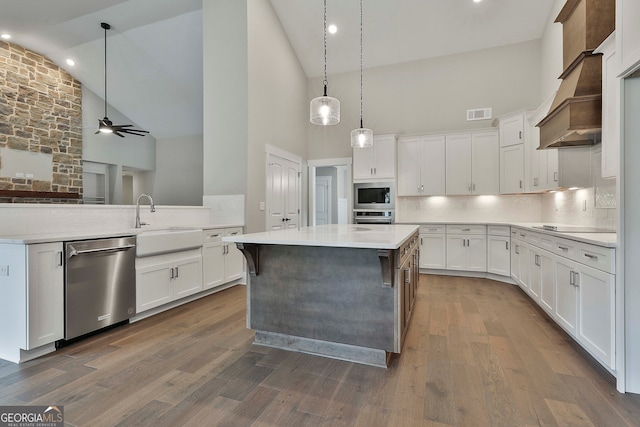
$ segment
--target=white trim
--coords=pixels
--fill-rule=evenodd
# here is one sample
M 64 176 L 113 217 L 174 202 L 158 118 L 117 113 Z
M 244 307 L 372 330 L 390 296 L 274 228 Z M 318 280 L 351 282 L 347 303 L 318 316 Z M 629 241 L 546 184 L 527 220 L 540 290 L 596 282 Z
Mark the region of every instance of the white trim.
M 269 144 L 265 144 L 265 152 L 267 155 L 271 154 L 296 163 L 302 165 L 302 157 L 277 147 L 273 146 Z
M 350 183 L 347 192 L 347 201 L 348 207 L 353 207 L 353 178 L 353 172 L 351 167 L 353 160 L 351 157 L 346 158 L 338 158 L 320 159 L 308 160 L 308 225 L 315 225 L 315 196 L 316 174 L 316 168 L 319 167 L 344 166 L 350 166 L 347 168 L 348 174 L 347 181 Z M 353 217 L 352 212 L 347 212 L 348 224 L 353 223 Z
M 342 158 L 322 159 L 308 160 L 308 167 L 316 167 L 339 166 L 347 166 L 352 164 L 352 158 L 350 157 L 348 158 Z

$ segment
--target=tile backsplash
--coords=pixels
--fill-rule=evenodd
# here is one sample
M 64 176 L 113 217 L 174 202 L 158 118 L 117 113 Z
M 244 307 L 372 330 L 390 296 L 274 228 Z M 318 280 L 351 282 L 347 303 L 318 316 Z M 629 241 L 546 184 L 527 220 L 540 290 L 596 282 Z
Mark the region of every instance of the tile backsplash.
M 599 188 L 598 191 L 606 191 L 606 193 L 600 193 L 598 199 L 596 196 L 596 189 L 592 188 L 552 193 L 542 195 L 542 213 L 541 220 L 544 222 L 550 222 L 597 227 L 615 230 L 617 229 L 617 211 L 615 201 L 615 184 L 607 190 Z M 607 201 L 603 204 L 602 199 Z M 600 198 L 600 202 L 596 201 Z

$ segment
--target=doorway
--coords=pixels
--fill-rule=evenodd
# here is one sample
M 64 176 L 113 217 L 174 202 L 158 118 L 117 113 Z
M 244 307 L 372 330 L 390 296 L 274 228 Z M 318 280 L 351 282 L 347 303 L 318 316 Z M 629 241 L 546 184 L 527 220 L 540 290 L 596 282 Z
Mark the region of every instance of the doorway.
M 288 228 L 299 228 L 301 223 L 300 207 L 301 189 L 300 183 L 301 159 L 294 155 L 286 152 L 275 147 L 267 146 L 266 161 L 266 231 L 270 231 Z
M 352 223 L 352 215 L 350 215 L 352 204 L 352 173 L 351 168 L 352 158 L 338 158 L 334 159 L 311 160 L 308 162 L 309 166 L 309 225 L 336 224 L 345 224 Z M 331 189 L 326 191 L 322 184 L 330 181 Z M 331 215 L 326 216 L 323 212 L 330 208 Z

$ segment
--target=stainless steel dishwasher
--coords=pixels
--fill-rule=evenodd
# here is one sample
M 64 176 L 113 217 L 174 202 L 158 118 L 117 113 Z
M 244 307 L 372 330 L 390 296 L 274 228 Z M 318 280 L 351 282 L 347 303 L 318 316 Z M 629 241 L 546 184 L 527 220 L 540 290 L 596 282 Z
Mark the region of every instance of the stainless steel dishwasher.
M 135 240 L 135 236 L 103 239 L 65 242 L 65 340 L 69 340 L 97 330 L 130 319 L 135 313 Z

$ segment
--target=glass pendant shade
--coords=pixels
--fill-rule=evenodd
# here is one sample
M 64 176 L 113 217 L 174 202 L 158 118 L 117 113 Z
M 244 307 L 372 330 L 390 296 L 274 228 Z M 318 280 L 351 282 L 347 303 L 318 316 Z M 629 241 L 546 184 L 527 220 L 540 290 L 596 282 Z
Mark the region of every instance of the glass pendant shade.
M 324 95 L 324 96 L 313 98 L 310 104 L 310 122 L 316 125 L 334 125 L 340 123 L 340 103 L 338 99 L 333 97 L 328 96 Z
M 369 129 L 361 127 L 362 128 L 355 129 L 351 131 L 351 146 L 354 148 L 366 148 L 373 147 L 373 130 Z

